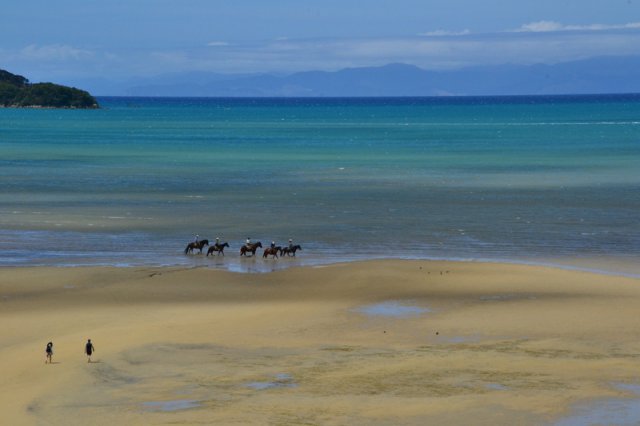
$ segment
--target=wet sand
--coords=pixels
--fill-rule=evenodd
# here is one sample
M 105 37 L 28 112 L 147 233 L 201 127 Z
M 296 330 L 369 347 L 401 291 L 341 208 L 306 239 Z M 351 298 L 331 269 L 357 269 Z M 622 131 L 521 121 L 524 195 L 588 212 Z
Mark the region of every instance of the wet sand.
M 637 416 L 640 397 L 640 280 L 533 266 L 423 261 L 376 261 L 290 269 L 266 274 L 241 274 L 205 268 L 0 268 L 0 410 L 5 424 L 330 424 L 566 424 L 581 424 L 588 409 L 613 403 L 628 416 Z M 88 337 L 95 345 L 94 363 L 88 363 L 82 350 Z M 53 365 L 45 365 L 45 344 L 54 341 Z

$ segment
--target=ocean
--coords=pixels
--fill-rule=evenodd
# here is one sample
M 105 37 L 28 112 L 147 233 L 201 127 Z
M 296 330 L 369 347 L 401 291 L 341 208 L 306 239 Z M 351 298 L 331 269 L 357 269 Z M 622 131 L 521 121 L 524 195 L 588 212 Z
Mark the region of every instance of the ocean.
M 441 259 L 553 264 L 640 276 L 640 95 L 585 96 L 313 99 L 99 98 L 100 110 L 0 109 L 0 266 L 80 266 L 84 265 L 147 266 L 165 265 L 202 266 L 249 272 L 262 272 L 293 266 L 382 258 Z M 274 260 L 240 259 L 238 251 L 246 238 L 284 246 L 290 237 L 303 248 L 295 258 Z M 225 256 L 184 255 L 184 248 L 198 234 L 203 239 L 229 241 Z

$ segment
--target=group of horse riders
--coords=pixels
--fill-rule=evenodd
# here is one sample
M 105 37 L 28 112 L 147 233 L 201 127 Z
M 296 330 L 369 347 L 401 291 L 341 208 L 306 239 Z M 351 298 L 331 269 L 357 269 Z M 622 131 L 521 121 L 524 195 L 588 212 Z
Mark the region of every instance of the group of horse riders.
M 295 256 L 296 251 L 301 248 L 299 245 L 294 245 L 292 239 L 290 238 L 286 247 L 276 246 L 275 241 L 272 241 L 269 247 L 265 251 L 263 257 L 270 255 L 277 257 L 279 252 L 281 254 L 286 254 L 290 256 Z M 248 252 L 255 256 L 256 249 L 263 246 L 260 242 L 252 243 L 250 237 L 247 237 L 245 244 L 241 247 L 240 254 L 245 256 Z M 196 234 L 193 243 L 188 244 L 185 250 L 185 255 L 195 249 L 199 249 L 201 253 L 204 245 L 209 245 L 209 240 L 200 240 L 199 235 Z M 215 242 L 209 249 L 207 253 L 207 256 L 215 251 L 224 255 L 224 247 L 229 247 L 228 243 L 221 243 L 219 237 L 216 237 Z

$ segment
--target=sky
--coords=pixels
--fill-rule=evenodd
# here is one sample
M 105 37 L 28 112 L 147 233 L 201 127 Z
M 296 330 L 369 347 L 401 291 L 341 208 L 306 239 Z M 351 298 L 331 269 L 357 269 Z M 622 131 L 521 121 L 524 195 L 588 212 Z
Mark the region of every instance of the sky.
M 0 68 L 23 75 L 33 81 L 56 81 L 67 83 L 90 77 L 120 79 L 193 71 L 224 73 L 288 73 L 310 70 L 337 70 L 350 67 L 375 66 L 401 62 L 432 70 L 451 69 L 480 65 L 555 63 L 606 55 L 627 56 L 640 54 L 640 0 L 279 0 L 3 0 L 0 16 Z

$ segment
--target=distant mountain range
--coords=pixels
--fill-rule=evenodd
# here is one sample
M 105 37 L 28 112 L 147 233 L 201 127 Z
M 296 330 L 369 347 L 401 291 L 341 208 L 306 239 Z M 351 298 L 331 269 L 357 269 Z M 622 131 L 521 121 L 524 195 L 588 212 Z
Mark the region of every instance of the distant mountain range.
M 601 57 L 556 64 L 483 66 L 444 71 L 431 71 L 405 64 L 393 64 L 377 67 L 351 68 L 333 72 L 317 71 L 301 72 L 288 75 L 258 74 L 230 75 L 200 72 L 168 74 L 150 78 L 142 78 L 118 83 L 96 80 L 83 82 L 83 86 L 103 95 L 154 96 L 245 97 L 320 97 L 427 96 L 583 94 L 612 93 L 640 93 L 640 56 L 627 57 Z

